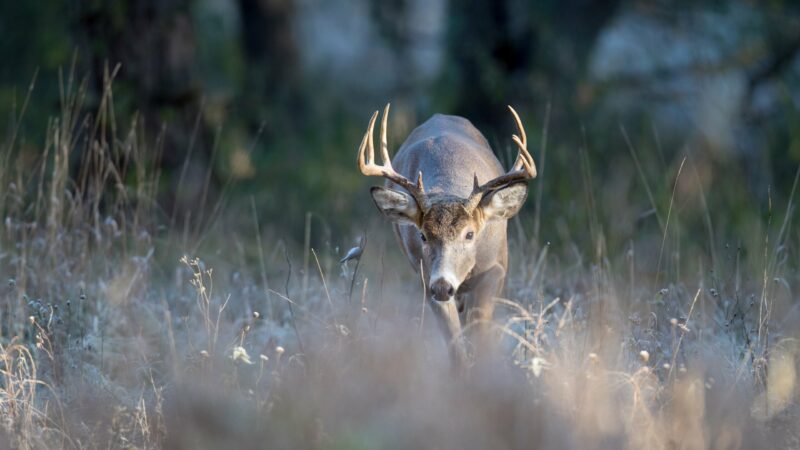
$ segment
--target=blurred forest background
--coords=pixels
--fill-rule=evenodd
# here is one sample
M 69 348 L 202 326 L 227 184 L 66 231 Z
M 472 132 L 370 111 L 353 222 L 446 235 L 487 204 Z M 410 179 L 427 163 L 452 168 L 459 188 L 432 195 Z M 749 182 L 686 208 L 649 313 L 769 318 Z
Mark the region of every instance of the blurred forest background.
M 343 0 L 38 0 L 34 2 L 0 0 L 0 114 L 10 130 L 19 124 L 20 163 L 35 169 L 44 148 L 48 119 L 60 114 L 59 77 L 66 78 L 73 64 L 77 82 L 86 79 L 85 114 L 97 111 L 106 79 L 113 78 L 114 115 L 122 136 L 136 115 L 152 161 L 161 167 L 159 198 L 163 214 L 198 229 L 209 213 L 198 211 L 200 203 L 225 202 L 229 220 L 251 223 L 253 205 L 263 226 L 290 240 L 302 242 L 306 212 L 321 218 L 328 235 L 354 236 L 363 232 L 362 218 L 378 219 L 365 188 L 376 181 L 360 176 L 355 165 L 356 148 L 372 111 L 392 101 L 390 146 L 394 152 L 413 128 L 437 112 L 466 116 L 485 134 L 505 163 L 510 159 L 513 124 L 504 105 L 511 104 L 522 114 L 540 170 L 519 229 L 543 242 L 574 243 L 586 249 L 625 245 L 647 231 L 663 232 L 676 178 L 683 177 L 675 192 L 675 212 L 682 218 L 674 233 L 702 250 L 738 240 L 771 214 L 770 205 L 788 200 L 800 156 L 800 3 L 778 0 L 754 1 L 494 0 Z M 18 116 L 32 80 L 36 85 L 22 121 Z M 541 220 L 531 225 L 534 209 Z

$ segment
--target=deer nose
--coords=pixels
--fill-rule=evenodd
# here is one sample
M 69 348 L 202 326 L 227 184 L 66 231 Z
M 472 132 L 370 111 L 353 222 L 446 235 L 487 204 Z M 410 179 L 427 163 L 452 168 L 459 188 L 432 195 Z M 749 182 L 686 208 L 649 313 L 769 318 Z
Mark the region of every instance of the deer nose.
M 454 295 L 455 291 L 454 287 L 447 281 L 443 278 L 439 278 L 431 284 L 430 291 L 435 300 L 440 301 L 446 301 Z

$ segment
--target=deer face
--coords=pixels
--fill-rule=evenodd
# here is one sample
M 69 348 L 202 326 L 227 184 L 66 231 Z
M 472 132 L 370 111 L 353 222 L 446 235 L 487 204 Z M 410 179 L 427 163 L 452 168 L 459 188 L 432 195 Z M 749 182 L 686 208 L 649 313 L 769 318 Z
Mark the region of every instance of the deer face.
M 452 201 L 432 205 L 428 212 L 423 215 L 418 237 L 421 241 L 425 266 L 429 275 L 427 285 L 434 299 L 445 301 L 454 296 L 460 285 L 475 265 L 477 237 L 481 234 L 484 223 L 480 214 L 470 214 L 462 202 Z
M 441 199 L 430 198 L 428 207 L 424 210 L 411 195 L 401 191 L 382 187 L 373 187 L 371 193 L 377 207 L 387 217 L 396 223 L 414 226 L 417 230 L 418 245 L 422 250 L 424 267 L 430 294 L 435 300 L 446 301 L 454 297 L 462 283 L 467 279 L 475 265 L 477 252 L 481 242 L 494 237 L 484 232 L 486 223 L 495 220 L 506 220 L 514 216 L 522 206 L 527 195 L 527 185 L 523 183 L 515 183 L 484 195 L 479 202 L 449 197 Z

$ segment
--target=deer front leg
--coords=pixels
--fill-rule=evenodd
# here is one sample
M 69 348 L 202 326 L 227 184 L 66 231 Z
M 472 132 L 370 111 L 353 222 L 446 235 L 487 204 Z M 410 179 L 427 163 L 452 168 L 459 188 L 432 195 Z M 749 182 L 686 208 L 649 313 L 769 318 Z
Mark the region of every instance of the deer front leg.
M 480 358 L 484 358 L 490 354 L 493 346 L 492 333 L 492 322 L 495 306 L 494 297 L 499 295 L 504 285 L 506 271 L 501 265 L 496 265 L 481 275 L 473 290 L 472 304 L 468 311 L 466 321 L 468 327 L 476 329 L 476 353 Z
M 428 301 L 431 308 L 444 335 L 450 356 L 455 368 L 459 370 L 466 368 L 468 361 L 465 346 L 463 340 L 460 319 L 454 299 L 446 301 L 438 301 L 430 298 Z

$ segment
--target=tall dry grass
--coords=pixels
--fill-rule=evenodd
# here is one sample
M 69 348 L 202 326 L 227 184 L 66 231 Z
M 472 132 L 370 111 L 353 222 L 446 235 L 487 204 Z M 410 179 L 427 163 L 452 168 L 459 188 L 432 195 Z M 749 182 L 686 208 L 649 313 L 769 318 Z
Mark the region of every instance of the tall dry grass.
M 735 248 L 722 251 L 712 271 L 682 273 L 675 268 L 693 267 L 700 254 L 670 258 L 671 270 L 643 276 L 640 260 L 655 257 L 632 246 L 619 251 L 605 249 L 601 221 L 595 216 L 589 231 L 594 247 L 587 257 L 576 246 L 560 254 L 539 242 L 539 208 L 533 234 L 518 221 L 510 225 L 514 239 L 510 277 L 493 324 L 498 339 L 492 357 L 475 363 L 466 373 L 455 373 L 449 365 L 445 346 L 425 310 L 418 282 L 406 266 L 398 266 L 392 239 L 373 231 L 359 260 L 340 267 L 336 262 L 347 247 L 309 248 L 317 217 L 307 215 L 305 245 L 298 249 L 273 236 L 254 210 L 251 229 L 227 229 L 223 213 L 204 232 L 193 235 L 157 206 L 159 152 L 147 147 L 160 139 L 144 135 L 137 121 L 122 128 L 114 119 L 112 82 L 114 71 L 109 69 L 105 93 L 95 114 L 84 114 L 85 87 L 69 73 L 62 85 L 62 115 L 52 120 L 40 154 L 18 144 L 16 121 L 4 143 L 0 176 L 0 272 L 6 279 L 0 299 L 0 423 L 6 445 L 16 448 L 444 448 L 703 449 L 797 448 L 800 443 L 797 376 L 796 268 L 791 258 L 791 201 L 781 224 L 765 224 L 760 256 L 742 263 Z M 659 265 L 675 219 L 671 206 L 652 202 L 665 215 L 655 242 Z M 591 188 L 590 167 L 584 166 L 584 184 Z

